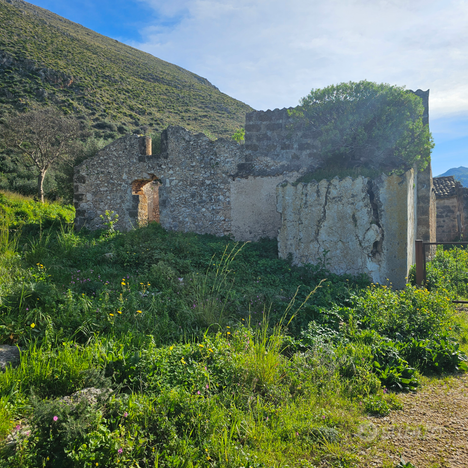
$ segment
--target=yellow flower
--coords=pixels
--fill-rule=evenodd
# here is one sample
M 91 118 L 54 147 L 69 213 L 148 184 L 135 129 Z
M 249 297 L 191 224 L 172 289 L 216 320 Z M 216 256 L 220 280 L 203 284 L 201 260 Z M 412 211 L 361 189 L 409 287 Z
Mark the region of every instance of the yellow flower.
M 204 345 L 200 344 L 197 345 L 202 348 L 204 347 Z
M 181 359 L 181 363 L 183 364 L 187 364 L 186 363 L 183 357 Z
M 109 315 L 113 317 L 115 315 L 111 313 Z
M 173 346 L 170 346 L 169 350 L 172 350 L 173 348 Z
M 210 347 L 208 350 L 213 353 L 213 351 Z
M 120 284 L 125 286 L 125 282 L 120 282 L 122 283 Z
M 118 315 L 119 314 L 123 313 L 121 311 L 117 311 Z
M 33 328 L 35 327 L 35 323 L 31 323 L 30 327 Z
M 141 314 L 143 312 L 140 310 L 136 310 L 138 311 L 136 312 Z

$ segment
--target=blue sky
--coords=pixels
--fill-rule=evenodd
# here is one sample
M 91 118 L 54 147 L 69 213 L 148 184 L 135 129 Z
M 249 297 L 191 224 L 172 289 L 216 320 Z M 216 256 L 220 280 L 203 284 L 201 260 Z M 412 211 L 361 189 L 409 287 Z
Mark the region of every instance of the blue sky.
M 106 0 L 76 0 L 70 3 L 59 0 L 35 0 L 31 2 L 98 32 L 185 68 L 206 78 L 223 92 L 258 109 L 270 109 L 294 106 L 312 89 L 347 81 L 367 80 L 405 86 L 410 89 L 430 89 L 430 125 L 436 144 L 432 157 L 433 174 L 438 175 L 453 167 L 468 166 L 468 0 L 287 0 Z

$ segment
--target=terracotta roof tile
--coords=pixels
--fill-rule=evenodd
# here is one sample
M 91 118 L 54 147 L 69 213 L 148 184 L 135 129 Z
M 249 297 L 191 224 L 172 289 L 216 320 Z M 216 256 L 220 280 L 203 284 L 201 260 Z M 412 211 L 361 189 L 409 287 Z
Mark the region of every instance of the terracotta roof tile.
M 442 177 L 433 178 L 434 188 L 435 193 L 437 198 L 449 197 L 457 195 L 457 190 L 460 186 L 460 182 L 454 180 L 454 176 L 446 176 Z

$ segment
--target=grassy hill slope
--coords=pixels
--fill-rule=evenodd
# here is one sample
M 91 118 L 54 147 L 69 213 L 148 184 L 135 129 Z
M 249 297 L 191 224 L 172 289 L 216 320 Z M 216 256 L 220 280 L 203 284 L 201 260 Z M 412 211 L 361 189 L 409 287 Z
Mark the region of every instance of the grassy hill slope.
M 205 79 L 181 68 L 92 31 L 41 8 L 19 0 L 0 0 L 0 118 L 14 110 L 26 110 L 35 104 L 56 106 L 80 118 L 90 126 L 97 137 L 113 138 L 129 132 L 140 132 L 147 126 L 150 132 L 159 131 L 169 125 L 181 125 L 191 130 L 208 132 L 215 136 L 230 137 L 239 126 L 243 125 L 245 113 L 252 110 L 249 106 L 222 93 Z

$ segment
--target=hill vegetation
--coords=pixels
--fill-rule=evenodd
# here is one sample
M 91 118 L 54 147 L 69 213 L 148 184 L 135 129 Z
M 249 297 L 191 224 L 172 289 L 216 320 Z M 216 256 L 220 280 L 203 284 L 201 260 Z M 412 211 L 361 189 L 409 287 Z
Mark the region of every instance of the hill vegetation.
M 461 166 L 457 168 L 452 168 L 436 177 L 450 176 L 454 176 L 454 178 L 462 183 L 463 187 L 468 187 L 468 168 Z
M 244 123 L 245 114 L 253 108 L 222 93 L 206 79 L 181 68 L 92 31 L 41 8 L 19 0 L 0 0 L 0 122 L 16 112 L 23 113 L 38 108 L 55 108 L 65 115 L 78 119 L 89 137 L 75 155 L 75 162 L 79 163 L 113 140 L 125 134 L 132 133 L 157 135 L 169 125 L 180 125 L 192 131 L 203 132 L 212 138 L 232 136 Z M 37 192 L 38 170 L 32 165 L 28 165 L 10 149 L 0 147 L 0 188 L 32 195 Z M 63 164 L 50 169 L 44 180 L 44 189 L 48 198 L 59 198 L 72 202 L 72 164 Z
M 190 130 L 208 132 L 217 137 L 230 137 L 239 126 L 243 125 L 245 113 L 252 110 L 249 106 L 222 93 L 206 79 L 181 68 L 92 31 L 41 8 L 19 0 L 0 0 L 0 105 L 0 117 L 14 110 L 24 111 L 35 104 L 58 107 L 65 113 L 70 113 L 88 123 L 98 138 L 114 138 L 121 134 L 132 132 L 142 133 L 146 126 L 150 132 L 159 131 L 170 125 L 181 125 Z
M 326 262 L 298 267 L 277 258 L 276 240 L 238 245 L 228 238 L 165 231 L 156 223 L 124 234 L 108 230 L 75 233 L 71 224 L 73 208 L 41 203 L 5 192 L 0 199 L 0 344 L 21 347 L 21 364 L 0 373 L 0 467 L 76 467 L 93 466 L 226 467 L 349 467 L 368 466 L 363 449 L 373 448 L 379 439 L 366 434 L 365 416 L 386 414 L 401 407 L 398 391 L 416 391 L 423 376 L 468 369 L 464 352 L 468 339 L 466 319 L 455 315 L 451 299 L 467 295 L 468 254 L 463 248 L 455 252 L 439 250 L 428 268 L 430 290 L 411 286 L 396 292 L 386 285 L 371 285 L 365 277 L 337 276 L 326 271 Z

